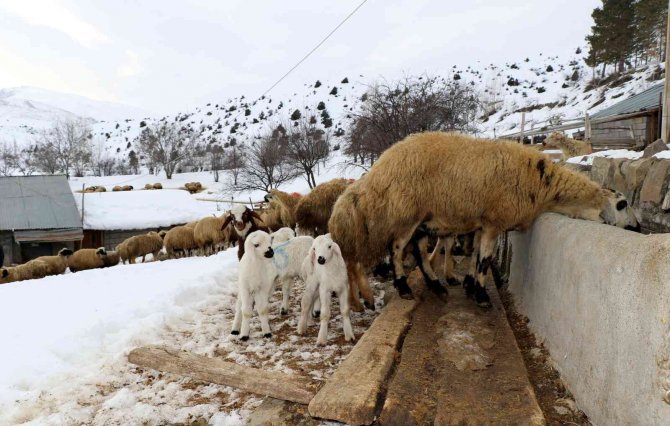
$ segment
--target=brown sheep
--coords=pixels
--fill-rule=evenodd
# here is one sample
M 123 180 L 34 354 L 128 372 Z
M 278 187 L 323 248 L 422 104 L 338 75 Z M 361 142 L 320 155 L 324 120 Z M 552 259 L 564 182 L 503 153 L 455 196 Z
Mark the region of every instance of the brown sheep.
M 106 255 L 103 258 L 103 267 L 105 268 L 115 266 L 119 264 L 120 260 L 120 254 L 116 251 L 106 251 Z
M 163 188 L 163 187 L 161 183 L 154 183 L 153 185 L 153 189 L 158 190 L 164 189 Z
M 189 193 L 193 194 L 198 192 L 203 189 L 202 188 L 202 184 L 199 182 L 189 182 L 184 185 L 184 186 L 189 192 Z
M 296 206 L 295 217 L 301 234 L 306 234 L 314 236 L 322 235 L 328 233 L 328 223 L 336 201 L 339 197 L 351 183 L 349 179 L 337 178 L 318 185 L 308 194 L 300 198 Z
M 154 189 L 153 184 L 147 183 L 144 188 L 146 190 L 152 190 Z
M 98 186 L 97 188 L 96 186 L 95 192 L 105 192 L 107 191 L 105 187 L 103 186 Z
M 115 250 L 116 252 L 119 256 L 121 264 L 125 264 L 126 260 L 127 261 L 129 262 L 130 258 L 128 252 L 127 244 L 125 243 L 129 240 L 126 240 L 116 246 Z
M 117 185 L 118 186 L 114 186 L 112 190 L 114 192 L 122 191 L 123 189 L 122 187 Z
M 221 249 L 227 249 L 230 243 L 230 234 L 232 231 L 229 226 L 223 226 L 231 213 L 226 213 L 220 217 L 205 217 L 198 222 L 193 230 L 194 233 L 195 243 L 203 255 L 208 256 L 215 253 Z
M 87 187 L 82 191 L 85 193 L 92 193 L 96 192 L 97 188 L 96 186 L 89 186 L 91 187 Z
M 122 191 L 131 191 L 135 188 L 131 185 L 126 185 L 122 187 Z
M 297 197 L 293 195 L 273 188 L 265 197 L 265 199 L 269 204 L 269 212 L 266 213 L 268 217 L 275 215 L 278 220 L 273 220 L 273 222 L 278 222 L 276 229 L 273 228 L 270 223 L 266 222 L 266 224 L 271 230 L 275 231 L 283 227 L 289 227 L 295 230 L 296 224 L 296 216 L 295 214 L 297 205 L 301 197 Z
M 35 259 L 44 262 L 48 267 L 48 275 L 56 275 L 63 274 L 67 268 L 68 264 L 67 261 L 69 256 L 73 255 L 73 251 L 67 248 L 64 248 L 59 251 L 58 255 L 54 256 L 42 256 Z
M 80 249 L 73 253 L 68 259 L 68 265 L 71 272 L 76 272 L 84 270 L 100 268 L 104 266 L 104 262 L 103 257 L 107 254 L 104 246 L 97 249 Z
M 192 254 L 194 250 L 198 247 L 194 238 L 194 229 L 186 226 L 177 226 L 164 233 L 163 240 L 168 258 L 184 257 Z
M 153 231 L 146 234 L 133 236 L 125 241 L 124 240 L 126 253 L 122 253 L 128 256 L 129 263 L 134 264 L 137 257 L 142 257 L 142 262 L 145 262 L 147 254 L 152 254 L 154 259 L 156 259 L 158 253 L 163 247 L 163 241 L 158 233 Z
M 552 132 L 545 140 L 542 144 L 548 147 L 559 148 L 562 152 L 562 157 L 561 161 L 564 162 L 569 158 L 579 156 L 587 155 L 592 153 L 592 147 L 590 143 L 585 142 L 566 137 L 566 135 L 561 132 Z
M 518 144 L 489 140 L 480 140 L 456 133 L 429 132 L 412 135 L 388 149 L 363 178 L 349 186 L 336 203 L 329 225 L 332 237 L 340 245 L 344 258 L 351 264 L 358 262 L 371 267 L 390 251 L 394 266 L 394 285 L 402 297 L 412 297 L 402 265 L 402 252 L 417 232 L 425 234 L 414 240 L 421 255 L 417 260 L 428 286 L 439 295 L 446 295 L 428 261 L 425 237 L 432 235 L 440 237 L 467 233 L 481 229 L 476 281 L 465 286 L 480 306 L 491 306 L 483 279 L 491 265 L 495 241 L 502 231 L 527 228 L 541 213 L 549 211 L 590 220 L 600 220 L 600 215 L 612 210 L 617 225 L 621 217 L 629 215 L 628 206 L 617 202 L 615 193 L 603 189 L 583 175 L 553 163 L 547 156 Z
M 35 278 L 34 273 L 34 268 L 25 264 L 12 267 L 4 267 L 0 268 L 0 284 L 4 284 L 21 281 L 28 280 Z

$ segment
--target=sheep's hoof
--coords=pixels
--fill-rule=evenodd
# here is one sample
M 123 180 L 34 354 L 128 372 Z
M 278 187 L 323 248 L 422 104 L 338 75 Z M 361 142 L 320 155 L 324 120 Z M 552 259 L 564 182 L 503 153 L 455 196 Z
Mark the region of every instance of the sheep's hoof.
M 374 303 L 369 303 L 368 301 L 364 301 L 364 306 L 368 309 L 374 311 L 376 310 Z
M 484 308 L 486 309 L 491 308 L 492 304 L 491 305 L 490 299 L 486 291 L 483 287 L 477 287 L 475 293 L 475 301 L 479 307 Z
M 456 279 L 452 277 L 448 277 L 446 281 L 449 286 L 458 286 L 462 284 Z
M 239 335 L 240 333 L 240 331 L 238 330 L 232 330 L 231 333 L 231 335 Z
M 463 282 L 463 287 L 465 288 L 466 294 L 468 297 L 472 297 L 474 295 L 475 291 L 475 282 L 474 278 L 470 275 L 466 275 Z
M 441 301 L 446 302 L 448 296 L 448 292 L 446 288 L 441 285 L 438 281 L 429 281 L 428 283 L 428 287 Z
M 282 315 L 283 316 L 288 314 L 288 310 L 284 308 L 281 308 L 280 311 L 280 315 Z
M 249 336 L 248 335 L 246 336 L 241 336 L 240 339 L 242 341 L 247 341 L 249 340 Z
M 312 312 L 312 317 L 316 319 L 320 318 L 320 311 L 317 310 Z
M 270 332 L 268 333 L 263 334 L 263 337 L 266 338 L 270 338 L 272 337 L 272 333 Z
M 394 285 L 400 297 L 407 300 L 412 300 L 413 298 L 412 292 L 410 288 L 407 283 L 407 277 L 403 276 L 394 280 Z

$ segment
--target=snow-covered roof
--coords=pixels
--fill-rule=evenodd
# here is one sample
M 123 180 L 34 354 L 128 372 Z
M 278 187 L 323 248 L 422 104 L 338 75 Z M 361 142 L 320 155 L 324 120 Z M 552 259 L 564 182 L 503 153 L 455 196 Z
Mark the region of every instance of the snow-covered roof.
M 84 200 L 84 230 L 127 230 L 166 227 L 190 222 L 212 214 L 220 215 L 229 207 L 213 202 L 198 201 L 183 190 L 157 190 L 153 191 L 136 190 L 125 192 L 115 192 L 75 194 L 75 199 L 80 212 L 82 207 L 82 196 Z

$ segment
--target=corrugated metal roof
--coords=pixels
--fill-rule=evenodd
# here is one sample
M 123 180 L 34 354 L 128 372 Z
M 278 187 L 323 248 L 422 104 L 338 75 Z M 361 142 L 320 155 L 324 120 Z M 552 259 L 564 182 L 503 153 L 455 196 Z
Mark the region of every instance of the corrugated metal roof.
M 638 112 L 656 108 L 659 106 L 659 97 L 663 91 L 664 84 L 662 83 L 650 88 L 636 95 L 630 97 L 622 101 L 600 111 L 592 115 L 592 118 L 600 118 Z
M 56 229 L 71 228 L 82 228 L 80 215 L 77 209 L 74 198 L 65 176 L 34 176 L 20 177 L 0 177 L 0 230 Z

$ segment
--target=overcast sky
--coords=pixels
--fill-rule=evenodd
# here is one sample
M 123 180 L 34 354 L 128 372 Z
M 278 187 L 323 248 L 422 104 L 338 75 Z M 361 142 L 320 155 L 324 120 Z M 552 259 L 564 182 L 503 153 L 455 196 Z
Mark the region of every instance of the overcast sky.
M 29 85 L 139 106 L 155 112 L 177 111 L 207 102 L 243 94 L 250 98 L 258 96 L 293 65 L 359 4 L 362 0 L 208 0 L 0 0 L 0 88 Z M 582 44 L 591 24 L 590 11 L 602 2 L 598 0 L 533 1 L 529 0 L 370 0 L 326 43 L 271 94 L 275 96 L 295 91 L 295 87 L 315 80 L 351 78 L 366 81 L 382 75 L 391 78 L 407 73 L 445 73 L 453 65 L 515 61 L 540 52 L 564 55 Z

